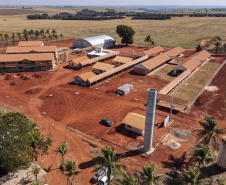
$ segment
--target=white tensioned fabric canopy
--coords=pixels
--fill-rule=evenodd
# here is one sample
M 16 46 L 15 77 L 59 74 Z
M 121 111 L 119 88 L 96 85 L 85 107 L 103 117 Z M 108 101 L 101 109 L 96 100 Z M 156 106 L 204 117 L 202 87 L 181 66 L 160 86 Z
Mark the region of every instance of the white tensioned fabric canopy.
M 102 43 L 110 41 L 114 41 L 115 40 L 111 37 L 107 35 L 97 35 L 99 36 L 95 36 L 84 38 L 83 39 L 87 41 L 92 45 L 98 45 Z

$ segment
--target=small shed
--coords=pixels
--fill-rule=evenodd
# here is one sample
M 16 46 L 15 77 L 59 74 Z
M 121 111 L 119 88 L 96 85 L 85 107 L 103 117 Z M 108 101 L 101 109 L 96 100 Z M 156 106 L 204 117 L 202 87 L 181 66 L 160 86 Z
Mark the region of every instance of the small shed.
M 115 66 L 110 64 L 99 62 L 98 62 L 91 68 L 93 68 L 93 72 L 97 74 L 99 74 L 110 70 L 114 68 Z
M 125 64 L 131 61 L 132 59 L 132 58 L 120 56 L 117 56 L 113 59 L 114 65 L 119 66 L 123 64 Z
M 75 77 L 74 79 L 74 83 L 78 85 L 86 86 L 87 85 L 86 81 L 90 78 L 96 76 L 96 74 L 91 71 L 90 71 L 88 72 L 87 72 Z
M 121 95 L 125 95 L 129 93 L 133 88 L 133 85 L 131 84 L 125 84 L 123 85 L 119 87 L 118 86 L 116 93 L 117 91 L 117 94 Z
M 135 113 L 130 113 L 132 112 L 128 113 L 123 121 L 123 122 L 125 125 L 125 129 L 127 129 L 128 130 L 142 135 L 143 133 L 144 135 L 145 125 L 145 121 L 146 117 Z

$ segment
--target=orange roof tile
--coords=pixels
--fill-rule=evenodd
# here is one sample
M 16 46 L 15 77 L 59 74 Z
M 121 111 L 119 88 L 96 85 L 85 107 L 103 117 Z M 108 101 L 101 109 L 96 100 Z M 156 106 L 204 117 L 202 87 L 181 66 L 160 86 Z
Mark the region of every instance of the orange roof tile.
M 20 41 L 18 44 L 19 47 L 23 46 L 21 47 L 28 46 L 42 46 L 43 44 L 43 42 L 41 41 Z
M 175 68 L 179 67 L 177 66 L 182 66 L 186 67 L 186 68 L 191 70 L 192 71 L 196 69 L 201 63 L 200 61 L 195 58 L 193 58 L 183 61 L 176 66 Z
M 211 54 L 205 50 L 198 52 L 192 55 L 191 57 L 195 57 L 199 60 L 201 61 L 199 62 L 203 62 L 204 61 L 211 56 Z
M 158 46 L 156 47 L 155 47 L 145 51 L 144 52 L 149 55 L 156 54 L 161 52 L 164 51 L 164 48 L 163 48 L 159 46 Z
M 96 76 L 96 74 L 91 71 L 84 73 L 78 76 L 83 80 L 84 81 L 85 81 L 90 78 Z
M 113 60 L 113 62 L 126 63 L 130 62 L 132 59 L 132 58 L 120 56 L 116 56 Z
M 75 58 L 70 61 L 72 61 L 77 64 L 80 64 L 80 62 L 85 61 L 90 59 L 86 56 L 82 56 L 82 57 Z
M 164 63 L 170 59 L 170 57 L 166 56 L 168 55 L 162 54 L 160 55 L 159 55 L 148 60 L 140 64 L 139 65 L 143 65 L 149 69 L 150 70 L 154 69 L 155 68 Z M 138 65 L 136 67 L 140 67 Z
M 33 46 L 29 47 L 7 47 L 6 52 L 7 54 L 14 53 L 39 53 L 56 52 L 56 48 L 57 50 L 56 46 Z
M 98 62 L 91 68 L 105 71 L 108 71 L 114 68 L 115 66 L 110 64 L 99 62 Z
M 24 60 L 37 61 L 47 61 L 45 60 L 49 61 L 51 60 L 52 62 L 54 55 L 51 53 L 37 53 L 33 54 L 6 54 L 0 55 L 0 62 L 19 62 Z
M 186 50 L 179 46 L 177 47 L 172 49 L 166 52 L 165 52 L 168 56 L 172 57 L 176 57 L 177 56 L 185 51 Z
M 123 121 L 124 124 L 131 126 L 140 130 L 143 130 L 144 132 L 145 126 L 145 118 L 147 117 L 134 113 L 128 113 Z
M 188 69 L 189 70 L 187 70 L 182 73 L 176 78 L 169 83 L 158 92 L 161 94 L 165 94 L 165 95 L 169 92 L 176 86 L 185 78 L 192 72 Z

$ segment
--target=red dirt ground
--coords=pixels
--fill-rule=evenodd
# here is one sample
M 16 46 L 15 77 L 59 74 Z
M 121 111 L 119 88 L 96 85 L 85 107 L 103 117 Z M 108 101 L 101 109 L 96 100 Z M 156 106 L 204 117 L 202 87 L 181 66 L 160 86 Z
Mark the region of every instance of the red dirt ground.
M 79 161 L 79 168 L 83 171 L 74 180 L 81 185 L 87 185 L 93 174 L 93 164 L 90 162 L 91 158 L 100 154 L 100 149 L 106 145 L 114 146 L 117 153 L 122 153 L 126 152 L 126 157 L 120 161 L 126 165 L 129 171 L 133 171 L 140 168 L 146 162 L 155 161 L 159 170 L 167 167 L 171 168 L 176 165 L 172 160 L 171 154 L 174 159 L 179 159 L 195 142 L 194 136 L 190 138 L 177 150 L 171 149 L 167 146 L 160 144 L 153 154 L 147 159 L 130 150 L 136 149 L 141 146 L 143 136 L 135 136 L 125 131 L 121 125 L 122 121 L 127 113 L 133 111 L 145 115 L 145 106 L 148 88 L 156 88 L 157 90 L 163 87 L 167 82 L 156 77 L 150 76 L 142 76 L 134 75 L 132 71 L 127 71 L 108 79 L 89 88 L 72 85 L 73 77 L 91 70 L 91 66 L 77 71 L 65 68 L 68 64 L 62 64 L 57 67 L 55 71 L 36 72 L 36 75 L 32 72 L 23 73 L 23 76 L 27 76 L 29 80 L 20 79 L 21 75 L 13 74 L 12 79 L 5 80 L 6 74 L 0 75 L 0 86 L 2 87 L 0 93 L 0 102 L 16 109 L 29 116 L 32 120 L 36 121 L 38 126 L 46 135 L 50 134 L 54 142 L 50 150 L 50 154 L 42 157 L 42 167 L 49 170 L 46 176 L 46 183 L 51 184 L 65 184 L 66 178 L 58 169 L 60 157 L 55 151 L 59 143 L 65 140 L 69 143 L 70 149 L 65 158 L 72 158 Z M 155 126 L 155 137 L 154 144 L 159 143 L 162 138 L 172 129 L 184 130 L 191 130 L 191 135 L 195 135 L 192 130 L 199 128 L 195 118 L 197 116 L 191 116 L 180 113 L 176 113 L 172 118 L 180 121 L 174 121 L 171 126 L 164 128 L 160 126 Z M 119 86 L 128 83 L 134 84 L 134 89 L 130 93 L 125 96 L 117 96 L 114 92 Z M 221 90 L 222 94 L 225 95 L 225 85 L 221 82 L 225 81 L 224 66 L 216 80 L 214 79 L 212 83 L 217 85 Z M 161 123 L 169 115 L 168 111 L 157 110 L 157 123 Z M 98 123 L 104 117 L 113 121 L 114 126 L 110 128 L 104 127 Z M 123 51 L 134 51 L 139 52 L 142 48 L 133 47 L 123 47 Z M 73 128 L 85 133 L 85 135 L 81 136 L 67 129 L 67 127 Z M 63 41 L 57 41 L 60 47 L 64 47 Z M 221 99 L 215 99 L 216 103 L 222 102 Z M 15 83 L 15 86 L 10 85 L 11 81 Z M 90 143 L 97 145 L 95 149 Z M 202 108 L 195 105 L 194 109 Z M 221 77 L 222 81 L 218 82 Z

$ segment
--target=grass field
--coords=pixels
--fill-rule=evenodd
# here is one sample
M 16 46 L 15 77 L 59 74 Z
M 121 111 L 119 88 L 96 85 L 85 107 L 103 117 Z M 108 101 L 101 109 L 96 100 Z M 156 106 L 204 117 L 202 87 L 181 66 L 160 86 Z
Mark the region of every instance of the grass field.
M 153 73 L 150 75 L 156 75 L 160 77 L 160 78 L 164 80 L 171 81 L 176 78 L 176 76 L 172 76 L 172 72 L 175 66 L 176 65 L 170 64 L 168 64 L 165 66 Z
M 176 91 L 171 95 L 174 97 L 176 97 L 184 99 L 190 102 L 198 93 L 203 87 L 214 73 L 218 68 L 219 68 L 220 64 L 212 62 L 209 62 L 205 65 L 191 77 L 186 81 L 186 86 L 185 84 L 183 85 Z
M 170 20 L 132 20 L 128 18 L 120 20 L 92 21 L 68 20 L 27 20 L 26 18 L 27 10 L 25 9 L 23 14 L 21 14 L 21 9 L 18 8 L 19 14 L 16 10 L 13 16 L 11 12 L 10 15 L 0 15 L 0 33 L 22 32 L 23 29 L 51 29 L 56 29 L 65 36 L 65 39 L 70 38 L 81 38 L 96 35 L 103 34 L 107 34 L 111 36 L 120 41 L 120 39 L 115 32 L 117 25 L 121 24 L 125 24 L 133 27 L 136 32 L 134 38 L 134 42 L 140 44 L 144 44 L 143 39 L 144 41 L 145 36 L 149 34 L 154 38 L 156 45 L 160 45 L 164 47 L 174 47 L 179 45 L 185 48 L 194 48 L 199 44 L 201 39 L 212 37 L 216 35 L 220 36 L 222 38 L 226 38 L 226 18 L 206 17 L 185 17 L 179 18 L 177 17 Z M 68 9 L 60 8 L 41 8 L 37 8 L 33 9 L 37 12 L 57 13 L 66 11 L 69 12 L 74 12 L 74 9 L 66 8 Z M 8 21 L 4 21 L 5 18 Z M 3 10 L 1 7 L 1 11 Z

